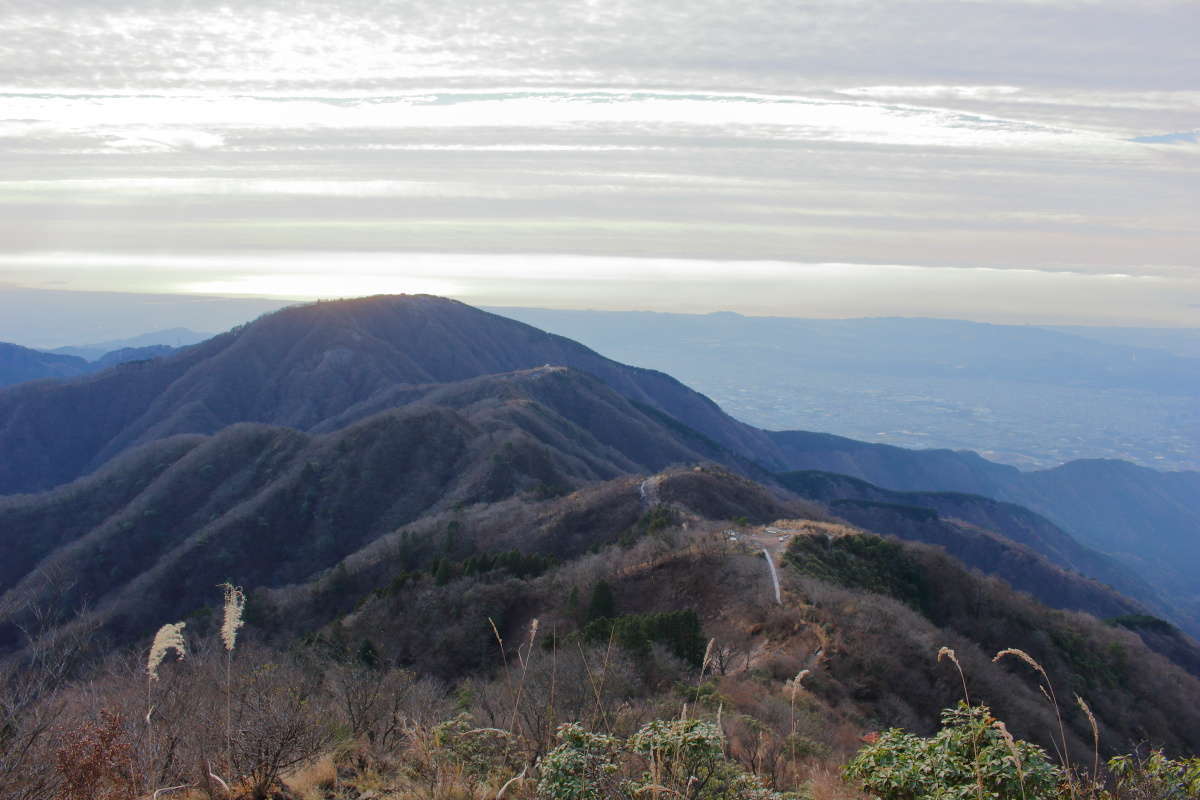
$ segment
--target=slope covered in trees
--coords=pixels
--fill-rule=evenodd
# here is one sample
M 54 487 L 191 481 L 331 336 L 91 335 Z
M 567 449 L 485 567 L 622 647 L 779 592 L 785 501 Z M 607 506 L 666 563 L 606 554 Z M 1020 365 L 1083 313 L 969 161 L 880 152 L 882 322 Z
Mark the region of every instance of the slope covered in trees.
M 60 796 L 65 785 L 95 796 L 139 796 L 176 785 L 204 795 L 251 797 L 377 797 L 467 797 L 569 798 L 571 785 L 629 798 L 664 788 L 712 800 L 783 800 L 770 792 L 796 790 L 800 797 L 857 798 L 838 778 L 840 767 L 859 751 L 855 779 L 881 788 L 922 775 L 930 790 L 952 786 L 971 797 L 978 780 L 1012 782 L 1047 800 L 1072 796 L 1063 776 L 1036 777 L 1064 762 L 1082 787 L 1093 770 L 1093 715 L 1101 759 L 1144 744 L 1178 757 L 1200 748 L 1200 681 L 1150 650 L 1130 631 L 1085 615 L 1051 610 L 995 580 L 975 575 L 937 549 L 885 539 L 837 523 L 801 518 L 781 564 L 782 602 L 776 603 L 760 550 L 689 512 L 681 500 L 711 482 L 722 483 L 726 508 L 804 514 L 804 506 L 777 504 L 737 477 L 689 469 L 660 476 L 670 505 L 646 509 L 634 479 L 620 479 L 537 505 L 512 499 L 455 511 L 401 528 L 314 581 L 247 593 L 243 628 L 231 650 L 219 591 L 210 587 L 199 608 L 167 633 L 187 658 L 151 656 L 158 679 L 146 684 L 146 654 L 154 621 L 131 652 L 109 647 L 102 668 L 77 671 L 70 685 L 34 669 L 63 663 L 65 646 L 88 636 L 60 637 L 16 676 L 43 675 L 41 696 L 11 694 L 22 682 L 0 666 L 6 728 L 0 790 L 32 800 Z M 1029 781 L 993 759 L 990 733 L 949 753 L 910 739 L 938 731 L 939 709 L 953 706 L 966 692 L 973 704 L 986 704 L 1014 736 L 1043 748 L 1022 753 Z M 536 560 L 512 551 L 487 549 L 495 532 L 524 529 L 561 546 L 562 559 Z M 911 770 L 860 769 L 911 745 Z M 1130 771 L 1142 781 L 1167 778 L 1176 764 Z M 588 531 L 623 529 L 630 535 L 589 541 Z M 719 775 L 710 793 L 688 776 Z M 1145 795 L 1126 784 L 1120 800 L 1177 795 Z M 692 758 L 685 767 L 647 744 Z M 1047 680 L 1057 702 L 1042 696 Z M 977 750 L 988 760 L 971 769 Z M 997 650 L 1022 653 L 995 660 Z
M 263 586 L 304 580 L 398 526 L 447 509 L 519 496 L 535 501 L 591 482 L 660 469 L 669 464 L 722 454 L 701 439 L 697 447 L 590 376 L 561 368 L 548 368 L 424 388 L 420 401 L 379 413 L 330 434 L 306 434 L 288 428 L 242 423 L 210 436 L 180 435 L 135 449 L 90 476 L 50 492 L 0 498 L 0 586 L 7 609 L 46 602 L 72 612 L 89 605 L 122 635 L 138 630 L 149 613 L 188 613 L 211 584 L 232 575 L 244 583 Z M 10 645 L 17 631 L 10 617 L 2 636 Z M 47 576 L 70 576 L 68 587 L 44 580 Z
M 841 472 L 892 490 L 934 490 L 968 492 L 1032 507 L 1083 543 L 1121 559 L 1124 570 L 1051 531 L 1054 525 L 1005 511 L 1003 524 L 977 503 L 970 522 L 1020 540 L 1057 564 L 1120 586 L 1185 625 L 1200 617 L 1200 584 L 1186 565 L 1200 557 L 1194 497 L 1200 496 L 1200 474 L 1161 473 L 1120 462 L 1077 462 L 1052 470 L 1023 473 L 968 453 L 907 450 L 814 433 L 761 431 L 733 420 L 705 398 L 663 374 L 621 365 L 566 339 L 452 301 L 425 296 L 369 298 L 286 309 L 165 358 L 129 364 L 73 381 L 32 383 L 0 391 L 0 492 L 28 492 L 61 485 L 98 469 L 126 451 L 183 434 L 216 434 L 240 422 L 272 425 L 312 434 L 332 434 L 387 411 L 429 404 L 458 408 L 473 391 L 477 410 L 485 408 L 502 381 L 468 386 L 472 379 L 553 364 L 579 370 L 610 392 L 566 411 L 578 398 L 568 392 L 555 401 L 547 383 L 537 402 L 553 406 L 583 432 L 571 436 L 604 438 L 601 426 L 623 439 L 619 470 L 631 471 L 699 457 L 716 460 L 755 478 L 770 480 L 768 470 L 801 469 Z M 553 435 L 553 424 L 530 417 L 525 422 L 535 438 Z M 1170 598 L 1158 604 L 1145 589 L 1150 580 Z M 648 425 L 656 431 L 647 437 L 632 432 Z M 944 515 L 963 517 L 963 508 Z
M 124 367 L 81 380 L 11 387 L 0 393 L 0 492 L 26 492 L 49 488 L 88 473 L 129 447 L 181 433 L 213 433 L 236 422 L 257 422 L 315 431 L 331 430 L 411 399 L 410 386 L 449 382 L 553 364 L 587 371 L 626 397 L 680 419 L 747 457 L 765 444 L 765 435 L 724 416 L 713 403 L 664 374 L 620 365 L 566 339 L 443 298 L 403 296 L 318 304 L 286 309 L 192 347 L 172 357 Z

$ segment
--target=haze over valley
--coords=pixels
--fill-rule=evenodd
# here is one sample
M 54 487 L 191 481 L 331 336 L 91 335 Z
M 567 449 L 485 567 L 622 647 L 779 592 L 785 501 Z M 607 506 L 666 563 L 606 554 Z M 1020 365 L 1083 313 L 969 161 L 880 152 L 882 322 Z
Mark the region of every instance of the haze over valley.
M 964 321 L 901 318 L 828 320 L 749 317 L 725 313 L 703 315 L 495 308 L 500 313 L 576 339 L 617 360 L 666 371 L 713 398 L 731 415 L 762 428 L 816 430 L 907 447 L 975 450 L 992 459 L 1026 468 L 1054 466 L 1078 458 L 1118 458 L 1167 470 L 1200 468 L 1200 329 L 1161 329 L 1126 344 L 1120 328 L 1051 328 L 978 324 Z

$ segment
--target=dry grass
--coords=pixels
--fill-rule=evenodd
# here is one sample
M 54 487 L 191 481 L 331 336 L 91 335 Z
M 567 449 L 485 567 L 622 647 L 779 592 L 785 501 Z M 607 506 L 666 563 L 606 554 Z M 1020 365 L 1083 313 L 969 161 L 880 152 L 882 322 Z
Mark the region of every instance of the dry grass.
M 332 754 L 325 754 L 319 758 L 300 767 L 282 779 L 286 787 L 296 796 L 297 800 L 322 800 L 327 790 L 335 788 L 338 778 L 338 771 Z
M 867 796 L 847 785 L 842 778 L 838 766 L 822 765 L 809 772 L 807 776 L 807 787 L 813 800 L 861 800 Z
M 1069 759 L 1069 746 L 1067 742 L 1064 724 L 1053 685 L 1045 668 L 1035 659 L 1025 651 L 1015 648 L 1007 648 L 998 652 L 993 659 L 994 663 L 1008 656 L 1013 656 L 1023 661 L 1039 673 L 1044 681 L 1044 685 L 1039 687 L 1050 704 L 1055 715 L 1059 731 L 1061 749 L 1058 754 L 1060 762 L 1067 773 L 1067 777 L 1072 798 L 1076 793 L 1072 770 Z
M 781 529 L 787 533 L 800 533 L 825 535 L 835 538 L 855 535 L 863 533 L 861 529 L 841 523 L 833 523 L 810 520 L 781 519 L 773 522 L 769 527 Z
M 943 645 L 939 650 L 937 656 L 937 661 L 941 662 L 943 658 L 949 659 L 954 665 L 960 676 L 961 683 L 963 688 L 964 699 L 968 706 L 971 705 L 971 701 L 969 692 L 966 681 L 965 674 L 954 650 Z

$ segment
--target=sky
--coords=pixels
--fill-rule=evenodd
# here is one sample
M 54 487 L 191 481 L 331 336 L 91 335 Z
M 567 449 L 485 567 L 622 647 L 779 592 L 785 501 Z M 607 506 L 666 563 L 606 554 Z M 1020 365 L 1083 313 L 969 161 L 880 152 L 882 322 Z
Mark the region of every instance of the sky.
M 215 296 L 303 299 L 424 291 L 483 305 L 743 313 L 817 317 L 934 316 L 1012 323 L 1172 326 L 1200 325 L 1200 3 L 1162 0 L 975 0 L 900 2 L 873 0 L 518 0 L 498 5 L 448 0 L 281 2 L 0 0 L 0 294 L 22 304 L 70 291 L 180 297 L 193 311 Z

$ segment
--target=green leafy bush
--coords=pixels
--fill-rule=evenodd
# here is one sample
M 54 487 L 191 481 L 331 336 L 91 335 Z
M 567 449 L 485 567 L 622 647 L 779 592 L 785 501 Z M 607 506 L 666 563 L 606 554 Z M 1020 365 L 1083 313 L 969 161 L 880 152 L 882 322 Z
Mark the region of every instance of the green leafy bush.
M 1128 755 L 1114 757 L 1108 761 L 1108 768 L 1115 778 L 1116 787 L 1120 797 L 1124 800 L 1200 800 L 1200 758 L 1193 758 L 1174 760 L 1165 757 L 1162 751 L 1152 751 L 1148 758 L 1141 759 Z
M 622 744 L 616 737 L 589 732 L 577 723 L 568 723 L 559 727 L 557 735 L 561 743 L 548 753 L 541 762 L 541 779 L 538 785 L 538 796 L 547 800 L 604 800 L 627 797 L 618 774 L 617 760 Z
M 778 793 L 765 787 L 761 780 L 725 757 L 720 731 L 714 723 L 693 719 L 659 719 L 646 724 L 626 741 L 612 736 L 590 733 L 574 722 L 559 727 L 558 736 L 561 743 L 542 760 L 538 796 L 544 800 L 627 800 L 648 796 L 668 796 L 685 800 L 799 800 L 799 795 Z M 634 768 L 635 763 L 646 765 L 639 773 Z
M 724 756 L 722 736 L 714 723 L 693 719 L 659 719 L 647 723 L 629 741 L 630 748 L 649 762 L 649 768 L 640 779 L 637 793 L 642 794 L 656 787 L 667 790 L 671 795 L 696 800 L 781 800 L 787 796 L 767 789 L 758 777 L 747 773 Z
M 1067 778 L 1061 769 L 1050 762 L 1042 749 L 1026 742 L 1012 739 L 986 706 L 969 706 L 960 702 L 956 708 L 943 710 L 941 729 L 932 737 L 924 738 L 896 729 L 888 730 L 859 752 L 845 768 L 846 775 L 880 800 L 1005 800 L 1022 797 L 1026 800 L 1050 800 L 1064 796 L 1060 791 Z
M 433 728 L 433 743 L 437 749 L 435 761 L 461 769 L 464 774 L 480 779 L 505 768 L 509 749 L 508 734 L 494 729 L 482 729 L 474 727 L 469 716 L 464 713 Z

